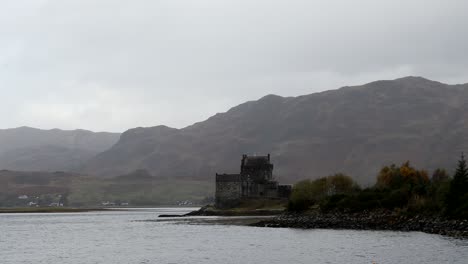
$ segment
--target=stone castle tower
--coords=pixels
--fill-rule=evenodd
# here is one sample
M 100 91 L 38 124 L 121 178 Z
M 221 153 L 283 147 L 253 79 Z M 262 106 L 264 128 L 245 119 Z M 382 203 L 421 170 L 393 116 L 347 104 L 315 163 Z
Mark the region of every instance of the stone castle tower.
M 221 208 L 226 208 L 236 206 L 242 199 L 263 198 L 272 199 L 287 198 L 291 191 L 291 186 L 287 185 L 280 185 L 273 179 L 273 165 L 270 160 L 270 153 L 266 156 L 253 156 L 243 155 L 241 161 L 240 174 L 216 174 L 216 192 L 215 196 L 216 202 L 216 207 Z

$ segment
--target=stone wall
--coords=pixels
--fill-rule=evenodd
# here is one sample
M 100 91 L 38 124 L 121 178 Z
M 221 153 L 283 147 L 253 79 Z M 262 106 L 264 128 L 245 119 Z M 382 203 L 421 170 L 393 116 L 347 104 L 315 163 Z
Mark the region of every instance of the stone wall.
M 232 207 L 236 205 L 240 202 L 241 194 L 241 182 L 239 174 L 216 174 L 216 189 L 215 200 L 217 208 L 225 208 Z

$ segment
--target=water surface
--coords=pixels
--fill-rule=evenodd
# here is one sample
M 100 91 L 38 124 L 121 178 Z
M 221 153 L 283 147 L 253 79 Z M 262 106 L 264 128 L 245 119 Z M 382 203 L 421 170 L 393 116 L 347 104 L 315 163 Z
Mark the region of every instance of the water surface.
M 67 263 L 73 264 L 84 263 L 121 264 L 138 263 L 207 263 L 213 264 L 244 263 L 270 264 L 275 263 L 467 263 L 468 255 L 468 241 L 417 232 L 330 230 L 306 230 L 265 228 L 219 224 L 208 222 L 191 221 L 187 223 L 185 219 L 157 219 L 158 214 L 181 214 L 191 209 L 156 208 L 125 211 L 45 214 L 0 214 L 0 263 L 5 264 L 32 263 L 56 264 Z M 216 219 L 210 216 L 209 220 Z

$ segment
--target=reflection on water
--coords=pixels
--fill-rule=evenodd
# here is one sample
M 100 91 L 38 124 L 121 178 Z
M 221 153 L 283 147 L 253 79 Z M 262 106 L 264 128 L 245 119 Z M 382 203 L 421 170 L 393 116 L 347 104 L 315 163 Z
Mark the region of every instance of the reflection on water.
M 381 231 L 322 230 L 272 229 L 225 224 L 239 224 L 246 220 L 239 218 L 219 218 L 215 217 L 173 218 L 158 218 L 158 214 L 182 214 L 192 209 L 156 208 L 158 209 L 138 209 L 127 211 L 50 214 L 0 214 L 0 264 L 33 263 L 101 263 L 105 264 L 130 263 L 322 263 L 467 263 L 468 255 L 468 241 L 415 232 L 410 233 Z

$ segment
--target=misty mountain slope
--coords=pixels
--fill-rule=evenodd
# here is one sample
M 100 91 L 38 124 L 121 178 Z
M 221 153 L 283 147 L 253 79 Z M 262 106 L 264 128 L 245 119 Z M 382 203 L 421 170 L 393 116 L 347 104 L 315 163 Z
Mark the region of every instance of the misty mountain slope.
M 0 166 L 5 169 L 28 171 L 54 171 L 73 170 L 77 170 L 88 160 L 98 154 L 94 151 L 75 148 L 69 148 L 52 145 L 45 145 L 43 146 L 15 149 L 1 153 L 0 154 Z
M 109 176 L 119 175 L 139 169 L 146 169 L 157 177 L 171 177 L 212 180 L 215 172 L 238 172 L 241 154 L 271 153 L 275 167 L 274 174 L 283 181 L 292 182 L 304 178 L 315 178 L 338 172 L 349 174 L 362 183 L 372 182 L 378 170 L 382 165 L 410 160 L 416 165 L 429 169 L 440 167 L 452 168 L 460 152 L 468 149 L 468 85 L 448 85 L 416 77 L 407 77 L 389 81 L 379 81 L 360 86 L 349 87 L 297 97 L 283 97 L 272 95 L 234 107 L 225 113 L 218 114 L 204 121 L 182 129 L 173 129 L 165 127 L 141 128 L 126 131 L 116 145 L 91 160 L 85 167 L 86 172 Z
M 43 130 L 25 127 L 10 129 L 4 129 L 0 130 L 0 169 L 19 170 L 51 171 L 62 170 L 75 170 L 80 168 L 84 163 L 97 154 L 109 148 L 119 140 L 119 133 L 107 133 L 103 132 L 97 133 L 84 130 L 78 130 L 68 131 L 56 129 L 48 130 Z

